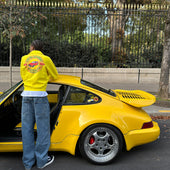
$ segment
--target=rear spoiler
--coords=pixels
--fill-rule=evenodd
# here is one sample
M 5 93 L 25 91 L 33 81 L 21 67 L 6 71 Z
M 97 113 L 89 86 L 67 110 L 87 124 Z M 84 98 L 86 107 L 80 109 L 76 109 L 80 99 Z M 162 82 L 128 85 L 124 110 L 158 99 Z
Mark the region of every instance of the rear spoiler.
M 155 96 L 147 92 L 140 90 L 125 90 L 115 89 L 117 90 L 113 90 L 116 94 L 118 96 L 119 100 L 124 101 L 122 102 L 126 103 L 135 107 L 140 107 L 138 108 L 149 106 L 155 103 L 156 99 Z

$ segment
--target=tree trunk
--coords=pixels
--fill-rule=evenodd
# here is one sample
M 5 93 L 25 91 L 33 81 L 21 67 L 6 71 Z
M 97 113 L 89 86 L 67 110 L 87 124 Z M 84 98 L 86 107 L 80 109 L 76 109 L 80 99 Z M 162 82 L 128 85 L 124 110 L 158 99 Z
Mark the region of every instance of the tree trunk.
M 129 14 L 124 11 L 124 4 L 125 0 L 117 0 L 116 7 L 117 5 L 117 11 L 113 11 L 115 10 L 111 8 L 108 10 L 108 17 L 110 25 L 110 42 L 112 46 L 112 61 L 113 61 L 117 62 L 115 64 L 121 63 L 123 64 L 123 45 L 124 31 L 126 20 L 127 22 L 128 15 Z
M 165 39 L 163 53 L 163 57 L 161 65 L 161 70 L 159 86 L 159 97 L 164 99 L 168 99 L 169 87 L 169 77 L 170 61 L 170 10 L 169 8 L 167 20 L 165 26 Z
M 9 63 L 9 75 L 10 83 L 10 87 L 12 87 L 12 38 L 10 35 L 10 50 Z
M 12 34 L 10 29 L 10 36 L 9 34 L 10 38 L 9 36 L 10 40 L 10 48 L 9 51 L 10 49 L 9 62 L 9 77 L 10 87 L 12 87 Z M 10 7 L 10 27 L 12 24 L 11 23 L 11 19 L 12 7 Z

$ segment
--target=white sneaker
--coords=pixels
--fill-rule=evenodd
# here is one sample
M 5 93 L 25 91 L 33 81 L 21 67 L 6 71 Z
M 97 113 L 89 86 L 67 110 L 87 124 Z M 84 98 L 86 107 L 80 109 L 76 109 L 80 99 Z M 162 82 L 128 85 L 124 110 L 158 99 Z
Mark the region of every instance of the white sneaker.
M 31 168 L 25 168 L 25 170 L 31 170 Z
M 38 168 L 41 169 L 42 169 L 51 164 L 54 160 L 54 156 L 52 155 L 50 156 L 48 156 L 48 160 L 46 164 L 42 167 Z

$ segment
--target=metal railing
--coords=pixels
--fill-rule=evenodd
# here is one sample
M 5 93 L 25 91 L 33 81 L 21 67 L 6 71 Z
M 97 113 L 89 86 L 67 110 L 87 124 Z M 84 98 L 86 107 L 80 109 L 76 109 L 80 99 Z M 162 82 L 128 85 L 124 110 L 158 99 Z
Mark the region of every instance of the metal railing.
M 19 66 L 21 57 L 29 52 L 29 44 L 35 39 L 42 39 L 45 44 L 44 53 L 52 58 L 57 67 L 102 67 L 145 68 L 159 68 L 161 63 L 163 50 L 164 32 L 164 23 L 165 23 L 169 6 L 151 5 L 140 6 L 140 5 L 125 4 L 118 6 L 111 4 L 91 4 L 61 3 L 47 2 L 40 0 L 33 3 L 32 1 L 18 1 L 14 1 L 14 6 L 13 10 L 17 10 L 24 5 L 27 9 L 23 14 L 24 17 L 22 19 L 24 24 L 23 28 L 25 32 L 25 37 L 21 39 L 18 35 L 13 38 L 13 49 L 12 60 L 13 66 Z M 9 66 L 9 43 L 8 38 L 3 36 L 4 29 L 0 23 L 0 66 Z M 26 22 L 26 18 L 29 17 L 28 11 L 37 11 L 41 15 L 35 19 L 31 26 Z M 1 17 L 3 11 L 8 9 L 7 5 L 2 5 L 0 8 Z

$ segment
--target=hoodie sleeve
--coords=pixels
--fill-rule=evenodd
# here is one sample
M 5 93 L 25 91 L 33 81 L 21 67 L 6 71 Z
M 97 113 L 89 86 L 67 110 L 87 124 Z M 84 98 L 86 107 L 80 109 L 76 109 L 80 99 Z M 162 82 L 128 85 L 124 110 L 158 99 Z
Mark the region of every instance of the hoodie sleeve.
M 23 79 L 23 57 L 21 58 L 20 67 L 20 74 L 22 81 Z
M 44 64 L 46 64 L 46 68 L 49 75 L 49 79 L 53 79 L 53 80 L 58 78 L 58 72 L 53 62 L 50 58 L 51 57 L 47 57 L 46 63 Z

